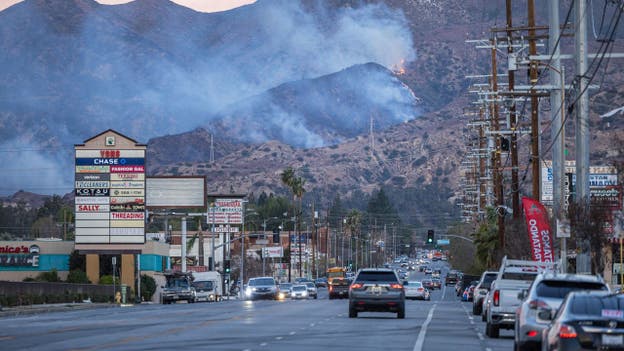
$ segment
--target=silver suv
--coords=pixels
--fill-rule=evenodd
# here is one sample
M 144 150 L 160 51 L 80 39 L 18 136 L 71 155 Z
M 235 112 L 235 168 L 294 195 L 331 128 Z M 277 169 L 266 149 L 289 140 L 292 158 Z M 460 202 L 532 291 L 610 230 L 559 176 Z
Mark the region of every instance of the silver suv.
M 544 309 L 548 309 L 554 312 L 558 309 L 567 294 L 572 291 L 591 290 L 598 290 L 609 291 L 608 287 L 602 278 L 598 276 L 571 274 L 542 273 L 537 275 L 535 279 L 527 291 L 520 293 L 523 300 L 516 313 L 514 333 L 514 351 L 531 350 L 540 350 L 541 344 L 542 330 L 547 329 L 549 321 L 538 318 L 538 312 Z
M 245 292 L 245 297 L 252 300 L 259 299 L 268 299 L 279 300 L 279 288 L 274 278 L 272 277 L 258 277 L 256 278 L 250 278 L 247 285 Z
M 404 289 L 395 271 L 391 269 L 385 269 L 367 268 L 359 270 L 349 289 L 349 318 L 356 318 L 359 312 L 369 311 L 376 312 L 396 312 L 399 319 L 405 318 L 405 296 Z

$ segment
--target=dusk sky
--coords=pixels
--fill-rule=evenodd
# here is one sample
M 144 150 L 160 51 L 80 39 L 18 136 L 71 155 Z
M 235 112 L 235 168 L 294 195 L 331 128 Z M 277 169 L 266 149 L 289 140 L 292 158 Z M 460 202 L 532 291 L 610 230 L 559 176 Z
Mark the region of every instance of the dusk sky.
M 170 0 L 181 5 L 186 6 L 200 12 L 218 12 L 227 10 L 255 2 L 257 0 Z M 0 0 L 0 11 L 1 11 L 14 4 L 24 0 Z M 134 0 L 95 0 L 102 4 L 120 4 L 130 2 Z M 169 0 L 162 0 L 167 1 Z

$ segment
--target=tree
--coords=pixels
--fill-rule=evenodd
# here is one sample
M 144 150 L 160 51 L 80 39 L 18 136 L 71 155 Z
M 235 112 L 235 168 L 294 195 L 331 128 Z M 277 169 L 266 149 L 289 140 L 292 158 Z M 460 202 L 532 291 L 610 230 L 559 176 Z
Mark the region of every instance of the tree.
M 591 263 L 591 274 L 602 274 L 606 264 L 606 256 L 603 251 L 608 244 L 608 237 L 604 232 L 605 225 L 607 221 L 611 216 L 611 209 L 599 207 L 594 205 L 588 206 L 583 203 L 572 202 L 568 208 L 568 212 L 572 233 L 571 248 L 575 248 L 581 250 L 582 245 L 586 245 L 589 250 Z
M 480 223 L 476 231 L 473 235 L 476 248 L 476 256 L 481 265 L 485 267 L 485 269 L 490 269 L 495 268 L 497 264 L 496 260 L 498 256 L 497 251 L 499 248 L 499 243 L 497 219 L 498 214 L 494 208 L 488 206 L 485 220 Z

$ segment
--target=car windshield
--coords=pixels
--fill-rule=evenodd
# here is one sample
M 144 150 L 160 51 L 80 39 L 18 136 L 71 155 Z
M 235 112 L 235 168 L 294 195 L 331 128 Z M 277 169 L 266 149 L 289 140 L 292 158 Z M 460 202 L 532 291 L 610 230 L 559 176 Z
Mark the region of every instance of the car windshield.
M 340 278 L 336 278 L 332 280 L 332 285 L 349 285 L 350 283 L 351 282 L 347 279 Z
M 357 278 L 357 281 L 371 281 L 392 282 L 396 282 L 397 280 L 396 275 L 391 272 L 382 272 L 367 271 L 363 272 L 360 272 L 360 273 Z
M 576 296 L 571 303 L 570 310 L 573 314 L 578 315 L 605 316 L 605 314 L 610 315 L 619 315 L 622 320 L 622 312 L 624 309 L 624 296 L 620 295 L 608 295 L 606 296 Z
M 572 281 L 541 281 L 536 288 L 536 292 L 538 296 L 550 298 L 564 298 L 568 293 L 572 291 L 587 290 L 607 290 L 607 287 L 603 284 L 599 283 L 595 283 Z
M 307 290 L 307 287 L 303 285 L 296 285 L 292 287 L 292 291 L 303 291 Z
M 486 274 L 481 285 L 481 288 L 485 288 L 488 289 L 491 287 L 491 283 L 496 279 L 497 274 Z
M 523 272 L 525 273 L 517 272 L 508 272 L 503 274 L 502 279 L 513 280 L 531 281 L 534 280 L 537 274 L 536 272 L 534 273 L 529 273 Z
M 280 288 L 283 289 L 290 289 L 292 288 L 292 284 L 288 283 L 282 283 L 284 284 L 280 284 Z
M 271 278 L 258 278 L 260 279 L 256 279 L 250 280 L 249 285 L 253 286 L 268 285 L 275 285 L 275 281 Z
M 315 287 L 315 284 L 311 282 L 307 282 L 305 283 L 307 287 Z
M 419 281 L 410 281 L 406 282 L 406 286 L 407 285 L 411 287 L 422 287 L 422 283 Z

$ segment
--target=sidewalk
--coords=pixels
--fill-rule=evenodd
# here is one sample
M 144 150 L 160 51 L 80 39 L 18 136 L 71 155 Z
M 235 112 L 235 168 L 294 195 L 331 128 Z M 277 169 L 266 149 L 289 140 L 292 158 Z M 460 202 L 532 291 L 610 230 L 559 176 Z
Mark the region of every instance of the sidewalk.
M 61 303 L 57 304 L 46 304 L 30 305 L 10 307 L 0 307 L 0 318 L 7 317 L 11 317 L 36 314 L 43 313 L 54 312 L 89 309 L 104 308 L 120 307 L 120 305 L 109 303 Z M 129 305 L 125 305 L 121 307 L 128 306 Z

